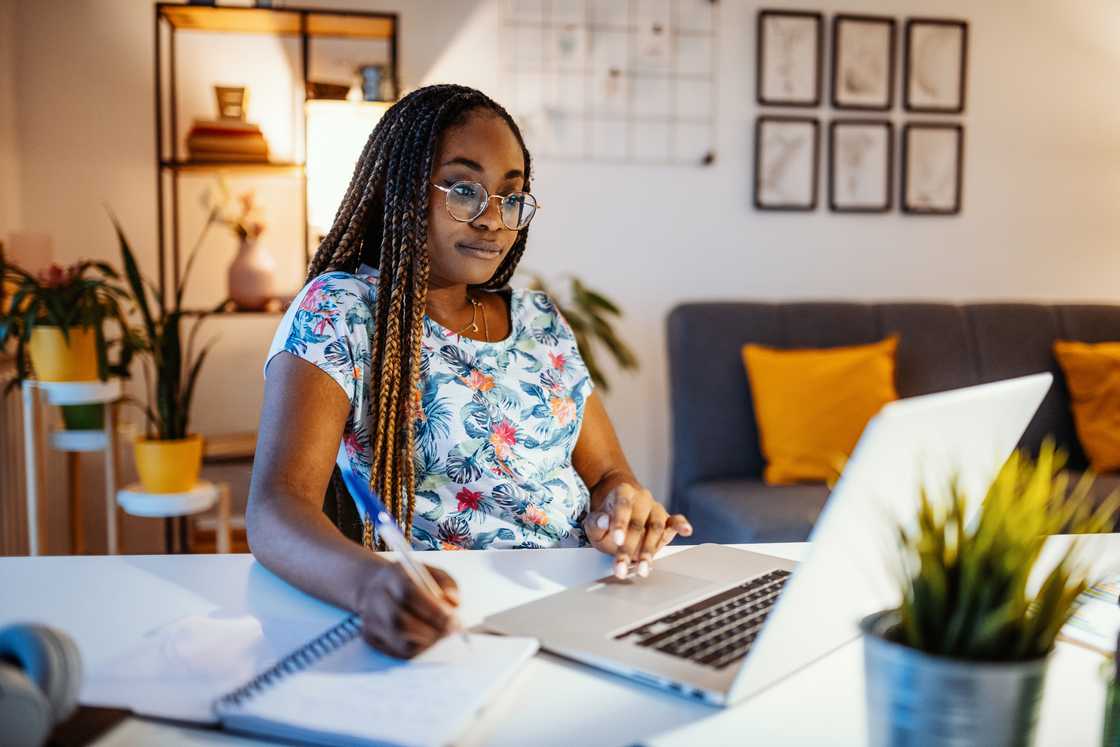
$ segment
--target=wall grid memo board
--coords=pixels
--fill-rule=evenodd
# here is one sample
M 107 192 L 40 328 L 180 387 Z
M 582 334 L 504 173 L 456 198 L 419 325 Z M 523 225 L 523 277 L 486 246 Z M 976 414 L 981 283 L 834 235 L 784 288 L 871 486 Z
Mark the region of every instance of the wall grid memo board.
M 717 44 L 718 4 L 715 0 L 662 0 L 595 2 L 588 0 L 502 0 L 500 25 L 512 43 L 503 46 L 501 58 L 502 90 L 508 92 L 508 107 L 535 155 L 573 160 L 669 165 L 711 165 L 716 159 Z
M 895 17 L 838 13 L 829 18 L 817 11 L 761 9 L 756 16 L 755 97 L 760 109 L 754 127 L 753 205 L 757 210 L 814 211 L 818 205 L 822 128 L 826 124 L 828 210 L 837 213 L 889 213 L 897 202 L 903 215 L 955 216 L 961 212 L 965 132 L 959 118 L 966 106 L 968 21 L 919 17 L 907 18 L 903 26 Z M 823 107 L 825 81 L 829 86 L 828 104 L 833 110 L 860 112 L 862 117 L 821 117 L 811 110 Z M 896 101 L 902 101 L 901 114 L 920 113 L 928 116 L 922 121 L 897 120 Z M 780 109 L 799 108 L 799 116 L 783 116 Z

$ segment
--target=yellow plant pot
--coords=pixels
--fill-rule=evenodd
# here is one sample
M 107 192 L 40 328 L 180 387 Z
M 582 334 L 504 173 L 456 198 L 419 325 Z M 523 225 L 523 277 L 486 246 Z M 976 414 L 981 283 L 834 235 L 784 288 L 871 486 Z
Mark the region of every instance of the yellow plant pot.
M 200 435 L 191 435 L 184 439 L 166 440 L 137 439 L 134 443 L 135 462 L 141 483 L 146 492 L 157 493 L 175 493 L 190 491 L 198 481 L 201 470 L 203 441 Z
M 32 330 L 29 345 L 29 352 L 36 379 L 43 381 L 90 381 L 98 379 L 96 335 L 92 328 L 70 327 L 68 342 L 63 336 L 60 328 L 48 326 L 35 326 Z

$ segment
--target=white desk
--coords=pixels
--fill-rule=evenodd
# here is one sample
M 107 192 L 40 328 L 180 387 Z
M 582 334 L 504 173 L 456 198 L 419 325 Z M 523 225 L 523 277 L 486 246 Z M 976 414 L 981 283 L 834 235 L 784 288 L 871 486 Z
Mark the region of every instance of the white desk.
M 861 744 L 865 742 L 861 647 L 856 641 L 739 707 L 724 711 L 676 697 L 543 654 L 534 658 L 470 734 L 465 744 L 522 745 L 611 745 L 808 744 Z M 306 624 L 308 639 L 342 617 L 343 612 L 297 592 L 245 555 L 0 558 L 4 591 L 0 603 L 0 624 L 32 619 L 61 627 L 75 637 L 89 669 L 133 646 L 143 634 L 186 615 L 221 611 Z M 473 623 L 490 613 L 610 573 L 610 559 L 591 550 L 546 550 L 425 553 L 425 560 L 452 573 L 462 589 L 464 622 Z M 1104 692 L 1096 676 L 1101 657 L 1061 643 L 1048 678 L 1038 745 L 1094 744 L 1098 741 Z M 260 743 L 219 733 L 130 718 L 103 738 L 100 745 L 181 744 L 256 744 Z M 765 552 L 796 559 L 801 545 L 766 545 Z M 1120 558 L 1119 535 L 1099 538 L 1110 553 Z

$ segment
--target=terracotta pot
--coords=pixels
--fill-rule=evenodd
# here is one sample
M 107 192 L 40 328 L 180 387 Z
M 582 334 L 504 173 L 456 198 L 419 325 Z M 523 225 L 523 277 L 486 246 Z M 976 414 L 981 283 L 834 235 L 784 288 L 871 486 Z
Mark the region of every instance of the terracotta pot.
M 228 270 L 228 295 L 239 308 L 250 310 L 262 310 L 277 296 L 276 281 L 276 264 L 274 259 L 257 239 L 246 239 L 241 240 L 237 255 Z
M 29 346 L 29 352 L 36 379 L 43 381 L 92 381 L 98 379 L 96 336 L 94 329 L 86 327 L 72 327 L 69 331 L 69 340 L 64 339 L 61 331 L 58 327 L 37 325 L 32 330 Z
M 194 434 L 184 439 L 162 440 L 137 439 L 134 443 L 134 454 L 137 469 L 144 491 L 154 493 L 177 493 L 189 491 L 197 484 L 201 470 L 203 441 L 201 436 Z

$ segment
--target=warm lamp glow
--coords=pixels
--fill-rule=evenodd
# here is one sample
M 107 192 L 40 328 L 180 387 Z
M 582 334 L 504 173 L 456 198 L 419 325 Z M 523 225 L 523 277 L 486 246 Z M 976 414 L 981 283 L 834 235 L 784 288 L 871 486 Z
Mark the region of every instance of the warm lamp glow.
M 358 158 L 372 130 L 391 103 L 386 102 L 313 101 L 307 103 L 307 151 L 308 219 L 314 233 L 323 234 L 328 232 L 351 179 Z

